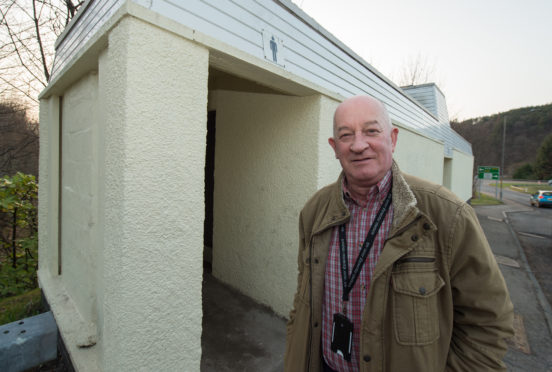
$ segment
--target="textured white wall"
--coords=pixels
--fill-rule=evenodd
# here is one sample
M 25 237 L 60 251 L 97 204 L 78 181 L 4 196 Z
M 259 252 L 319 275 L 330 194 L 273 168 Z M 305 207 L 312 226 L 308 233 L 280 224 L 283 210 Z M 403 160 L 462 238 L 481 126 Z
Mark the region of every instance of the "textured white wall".
M 97 75 L 93 73 L 78 80 L 64 92 L 63 100 L 56 96 L 41 97 L 40 126 L 40 142 L 39 235 L 39 283 L 53 312 L 65 344 L 70 353 L 75 370 L 98 370 L 97 355 L 98 347 L 80 348 L 98 343 L 96 323 L 99 309 L 96 290 L 98 270 L 98 259 L 101 252 L 97 231 L 98 215 L 98 201 L 97 184 L 102 181 L 98 171 L 98 130 Z M 64 154 L 62 162 L 63 185 L 62 200 L 62 255 L 58 255 L 59 215 L 58 211 L 59 181 L 60 119 L 64 120 L 62 140 Z M 58 263 L 62 263 L 62 275 L 58 275 Z M 59 106 L 63 101 L 63 109 Z
M 321 99 L 320 110 L 320 117 L 318 143 L 318 166 L 319 170 L 317 188 L 319 189 L 337 180 L 337 178 L 341 171 L 341 167 L 339 162 L 335 157 L 335 153 L 327 141 L 333 134 L 333 116 L 339 102 L 322 95 Z
M 453 150 L 452 168 L 451 177 L 451 190 L 461 199 L 466 201 L 472 197 L 473 169 L 474 161 L 474 157 L 459 151 Z
M 401 126 L 397 126 L 399 129 L 398 140 L 394 154 L 394 158 L 403 172 L 425 179 L 438 184 L 442 184 L 443 178 L 443 161 L 444 157 L 443 148 L 443 144 L 413 132 Z
M 39 185 L 39 199 L 38 212 L 39 224 L 38 228 L 39 238 L 39 276 L 53 276 L 57 275 L 58 269 L 58 225 L 57 221 L 58 217 L 58 182 L 59 172 L 58 168 L 59 156 L 59 97 L 53 96 L 47 99 L 41 99 L 40 104 L 40 128 Z
M 443 176 L 442 185 L 450 189 L 452 188 L 452 174 L 453 168 L 452 159 L 450 158 L 445 157 L 444 159 L 443 166 Z
M 62 168 L 61 241 L 62 280 L 66 289 L 86 322 L 96 322 L 96 286 L 97 257 L 101 252 L 97 235 L 98 211 L 98 111 L 98 87 L 97 74 L 93 73 L 81 79 L 64 93 L 62 104 Z
M 321 120 L 321 102 L 327 105 L 329 101 L 318 96 L 298 97 L 220 91 L 216 96 L 217 121 L 216 134 L 215 167 L 213 274 L 256 300 L 269 306 L 282 315 L 288 315 L 296 285 L 298 231 L 298 214 L 303 205 L 318 187 L 318 139 Z
M 201 357 L 201 307 L 204 200 L 204 171 L 207 97 L 208 51 L 182 38 L 131 17 L 125 17 L 110 33 L 107 54 L 100 61 L 99 75 L 101 99 L 105 104 L 105 213 L 104 272 L 102 338 L 102 369 L 106 371 L 170 371 L 198 371 Z

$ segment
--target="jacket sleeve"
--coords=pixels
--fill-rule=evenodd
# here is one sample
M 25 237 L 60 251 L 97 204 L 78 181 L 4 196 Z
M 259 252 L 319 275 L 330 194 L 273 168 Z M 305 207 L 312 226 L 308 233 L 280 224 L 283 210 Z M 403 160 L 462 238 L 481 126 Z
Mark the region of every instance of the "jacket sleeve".
M 447 361 L 447 371 L 507 371 L 502 360 L 507 350 L 506 339 L 513 335 L 513 307 L 502 275 L 472 207 L 464 205 L 457 210 L 455 222 L 451 227 L 448 239 L 450 275 L 454 309 L 454 320 L 452 338 Z

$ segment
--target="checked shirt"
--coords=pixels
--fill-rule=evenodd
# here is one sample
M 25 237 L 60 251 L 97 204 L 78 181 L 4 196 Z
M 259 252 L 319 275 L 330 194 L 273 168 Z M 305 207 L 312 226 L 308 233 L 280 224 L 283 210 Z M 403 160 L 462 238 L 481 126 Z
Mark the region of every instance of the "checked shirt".
M 382 249 L 391 227 L 393 216 L 392 203 L 374 240 L 373 245 L 349 296 L 349 300 L 346 304 L 346 315 L 354 323 L 353 340 L 351 362 L 347 362 L 344 358 L 331 351 L 331 338 L 333 318 L 334 313 L 342 313 L 343 305 L 342 296 L 343 288 L 340 263 L 339 226 L 333 228 L 326 266 L 325 273 L 322 324 L 322 341 L 323 355 L 328 365 L 335 370 L 341 372 L 355 372 L 359 370 L 359 350 L 361 322 L 366 297 L 370 287 L 370 280 Z M 346 233 L 349 277 L 370 228 L 387 194 L 391 190 L 392 174 L 390 170 L 386 175 L 369 193 L 367 202 L 362 205 L 351 197 L 348 191 L 345 178 L 342 185 L 344 201 L 352 216 L 346 226 Z

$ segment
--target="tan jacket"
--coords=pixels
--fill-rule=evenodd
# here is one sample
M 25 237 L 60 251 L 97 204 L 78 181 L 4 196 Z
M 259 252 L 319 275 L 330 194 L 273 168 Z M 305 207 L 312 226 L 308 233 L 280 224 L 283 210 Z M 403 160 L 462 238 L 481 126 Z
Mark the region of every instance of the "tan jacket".
M 403 175 L 394 162 L 392 192 L 394 215 L 391 230 L 374 272 L 363 315 L 360 343 L 360 370 L 365 372 L 386 371 L 394 372 L 413 371 L 427 372 L 438 371 L 506 371 L 502 359 L 506 351 L 505 339 L 513 335 L 513 308 L 504 280 L 472 208 L 460 200 L 445 188 L 411 176 Z M 349 211 L 342 200 L 341 177 L 337 182 L 318 191 L 306 204 L 300 215 L 300 242 L 298 258 L 298 287 L 287 328 L 287 341 L 285 357 L 285 371 L 320 371 L 322 304 L 326 260 L 333 227 L 345 223 L 349 218 Z

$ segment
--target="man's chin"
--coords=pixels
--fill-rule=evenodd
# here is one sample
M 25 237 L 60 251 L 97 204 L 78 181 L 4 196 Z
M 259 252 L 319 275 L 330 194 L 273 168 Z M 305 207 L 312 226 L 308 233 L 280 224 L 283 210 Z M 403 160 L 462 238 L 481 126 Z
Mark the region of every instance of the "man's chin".
M 382 179 L 385 174 L 381 175 L 375 172 L 354 172 L 347 176 L 348 182 L 356 184 L 356 185 L 365 187 L 368 186 L 372 186 L 378 183 Z

